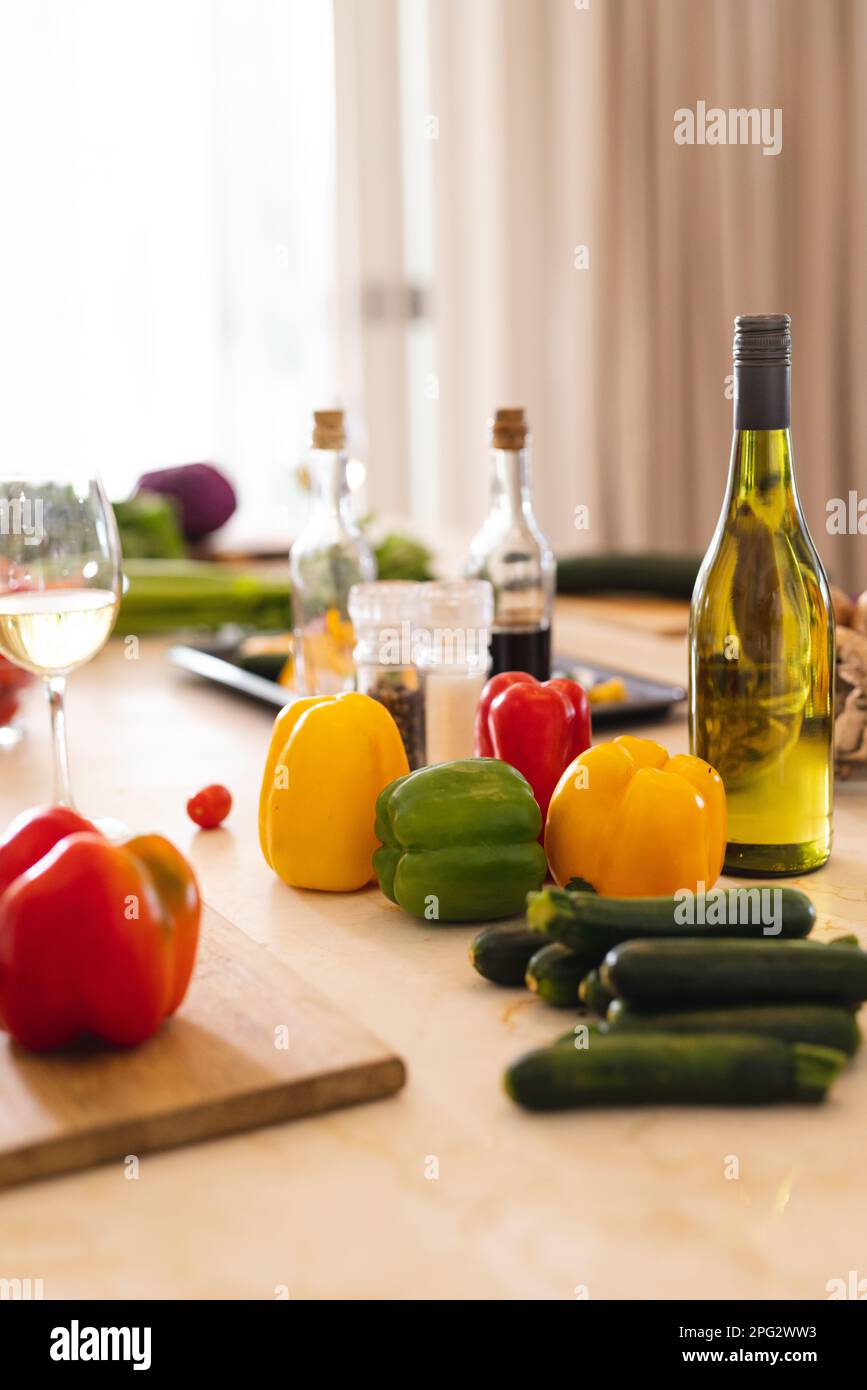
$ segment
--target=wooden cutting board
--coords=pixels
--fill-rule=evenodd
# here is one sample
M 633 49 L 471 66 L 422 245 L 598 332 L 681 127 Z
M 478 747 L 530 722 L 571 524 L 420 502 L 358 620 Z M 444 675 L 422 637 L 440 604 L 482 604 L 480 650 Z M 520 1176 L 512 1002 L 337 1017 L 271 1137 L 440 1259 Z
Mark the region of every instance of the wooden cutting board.
M 303 981 L 270 952 L 206 906 L 196 971 L 182 1009 L 151 1040 L 136 1049 L 116 1052 L 90 1045 L 65 1054 L 29 1055 L 0 1034 L 0 1183 L 1 1187 L 312 1114 L 393 1094 L 405 1083 L 405 1065 L 385 1045 Z
M 689 601 L 642 594 L 606 594 L 558 597 L 555 622 L 557 651 L 564 650 L 562 627 L 567 635 L 571 617 L 598 619 L 610 627 L 641 631 L 664 637 L 686 637 L 689 624 Z

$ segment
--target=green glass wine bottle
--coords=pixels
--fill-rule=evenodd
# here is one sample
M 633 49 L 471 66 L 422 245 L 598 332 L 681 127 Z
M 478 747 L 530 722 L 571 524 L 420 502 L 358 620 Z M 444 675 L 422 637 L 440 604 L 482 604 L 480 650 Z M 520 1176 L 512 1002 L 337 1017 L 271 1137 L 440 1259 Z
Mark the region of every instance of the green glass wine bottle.
M 830 854 L 833 792 L 833 721 L 834 627 L 827 580 L 804 518 L 795 483 L 790 430 L 791 338 L 789 315 L 737 316 L 734 339 L 734 431 L 727 490 L 718 524 L 695 584 L 690 617 L 690 739 L 692 751 L 719 770 L 727 791 L 729 816 L 725 872 L 759 877 L 798 874 L 822 866 Z

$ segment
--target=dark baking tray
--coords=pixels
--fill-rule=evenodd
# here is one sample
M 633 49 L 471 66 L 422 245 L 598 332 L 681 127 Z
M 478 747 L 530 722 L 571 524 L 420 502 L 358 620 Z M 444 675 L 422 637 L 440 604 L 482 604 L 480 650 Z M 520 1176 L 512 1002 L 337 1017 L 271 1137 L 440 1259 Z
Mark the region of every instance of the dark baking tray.
M 627 701 L 593 704 L 592 715 L 594 725 L 629 721 L 667 713 L 673 705 L 683 700 L 687 694 L 682 688 L 647 679 L 585 661 L 555 657 L 555 674 L 572 676 L 587 687 L 598 681 L 620 676 L 627 690 Z M 271 706 L 280 708 L 296 697 L 273 681 L 245 670 L 232 659 L 238 644 L 234 639 L 227 642 L 216 641 L 201 644 L 172 646 L 168 652 L 169 661 L 175 666 L 199 677 Z

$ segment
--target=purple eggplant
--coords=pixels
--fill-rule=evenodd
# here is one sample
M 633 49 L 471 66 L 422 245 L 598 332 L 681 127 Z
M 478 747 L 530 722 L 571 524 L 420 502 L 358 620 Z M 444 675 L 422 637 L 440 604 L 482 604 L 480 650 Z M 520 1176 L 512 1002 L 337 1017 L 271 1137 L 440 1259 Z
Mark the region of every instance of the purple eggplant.
M 199 540 L 220 528 L 236 510 L 237 498 L 233 487 L 224 474 L 211 464 L 202 462 L 189 464 L 148 472 L 140 478 L 136 487 L 136 493 L 144 491 L 155 492 L 175 499 L 178 505 L 180 525 L 185 537 L 190 541 Z

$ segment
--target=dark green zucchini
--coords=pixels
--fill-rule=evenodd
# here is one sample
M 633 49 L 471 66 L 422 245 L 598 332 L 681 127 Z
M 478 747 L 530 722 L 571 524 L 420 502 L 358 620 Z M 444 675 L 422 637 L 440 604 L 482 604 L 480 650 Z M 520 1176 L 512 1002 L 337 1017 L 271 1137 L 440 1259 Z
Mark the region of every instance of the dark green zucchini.
M 235 654 L 235 663 L 246 671 L 276 682 L 281 674 L 293 650 L 291 634 L 257 634 L 242 641 Z
M 603 554 L 581 555 L 557 559 L 557 591 L 566 595 L 597 592 L 650 592 L 672 597 L 691 598 L 702 557 L 651 553 L 609 553 Z
M 850 933 L 833 939 L 828 944 L 834 946 L 839 946 L 843 945 L 859 947 L 860 943 L 856 935 Z
M 673 1035 L 612 1035 L 591 1035 L 587 1048 L 577 1048 L 564 1041 L 521 1057 L 507 1069 L 504 1080 L 506 1091 L 515 1102 L 531 1110 L 552 1110 L 574 1107 L 651 1103 L 708 1104 L 760 1104 L 788 1101 L 820 1101 L 847 1059 L 842 1052 L 806 1044 L 788 1044 L 776 1038 L 733 1034 Z
M 477 934 L 469 947 L 469 957 L 472 965 L 483 977 L 496 984 L 506 986 L 523 985 L 528 964 L 532 956 L 539 951 L 539 936 L 522 925 L 500 923 L 486 928 Z
M 578 988 L 593 964 L 587 957 L 576 953 L 560 943 L 553 942 L 537 950 L 528 963 L 525 978 L 526 986 L 547 1003 L 555 1007 L 578 1007 Z
M 246 671 L 276 683 L 285 667 L 287 658 L 284 656 L 271 653 L 265 653 L 261 655 L 239 659 L 236 664 Z
M 614 1000 L 609 1008 L 605 1028 L 612 1033 L 732 1033 L 771 1036 L 787 1042 L 809 1043 L 830 1048 L 852 1055 L 860 1045 L 861 1035 L 855 1016 L 849 1007 L 807 1003 L 748 1005 L 647 1013 L 637 1012 L 622 1000 Z
M 614 996 L 602 985 L 598 969 L 594 968 L 585 977 L 580 984 L 578 992 L 579 1000 L 589 1009 L 604 1019 Z
M 610 991 L 640 1011 L 695 1008 L 713 1005 L 783 1002 L 846 1003 L 867 999 L 867 952 L 852 946 L 829 947 L 819 942 L 784 940 L 743 940 L 739 941 L 658 939 L 627 941 L 609 952 L 600 970 L 601 980 Z
M 765 935 L 765 924 L 760 920 L 739 920 L 759 916 L 760 899 L 736 896 L 761 889 L 722 889 L 695 896 L 691 903 L 693 922 L 679 920 L 686 915 L 685 904 L 673 897 L 639 898 L 617 898 L 553 888 L 530 893 L 527 899 L 527 924 L 549 940 L 559 940 L 574 950 L 603 956 L 606 951 L 624 940 L 663 937 L 692 938 L 773 938 Z M 815 907 L 801 890 L 784 888 L 765 891 L 779 892 L 780 937 L 806 938 L 815 922 Z M 725 924 L 706 920 L 719 912 L 726 918 Z
M 590 1040 L 595 1037 L 602 1036 L 607 1030 L 607 1025 L 589 1021 L 585 1019 L 579 1018 L 569 1031 L 559 1036 L 552 1045 L 568 1044 L 575 1047 L 577 1043 L 580 1048 L 589 1045 Z

